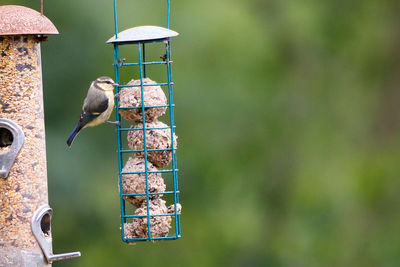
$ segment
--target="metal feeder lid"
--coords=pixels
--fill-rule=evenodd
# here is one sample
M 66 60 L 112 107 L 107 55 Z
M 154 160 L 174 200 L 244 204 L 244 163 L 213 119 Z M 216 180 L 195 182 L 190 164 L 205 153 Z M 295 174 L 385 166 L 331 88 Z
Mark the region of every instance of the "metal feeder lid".
M 148 41 L 163 40 L 172 37 L 178 36 L 179 34 L 172 30 L 166 28 L 155 26 L 140 26 L 136 27 L 133 27 L 118 33 L 118 37 L 119 38 L 115 39 L 115 35 L 105 43 L 122 43 L 135 42 Z
M 48 18 L 36 11 L 32 9 L 23 6 L 11 5 L 0 6 L 0 35 L 42 35 L 57 34 L 59 33 L 55 26 Z

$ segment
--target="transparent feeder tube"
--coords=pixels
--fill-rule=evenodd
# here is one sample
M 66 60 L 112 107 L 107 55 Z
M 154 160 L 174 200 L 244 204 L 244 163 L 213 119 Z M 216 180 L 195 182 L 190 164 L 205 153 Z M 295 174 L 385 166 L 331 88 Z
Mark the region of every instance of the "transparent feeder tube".
M 34 213 L 40 206 L 48 204 L 47 174 L 43 103 L 42 77 L 41 68 L 40 41 L 35 35 L 21 35 L 17 36 L 0 36 L 0 118 L 10 120 L 19 126 L 22 130 L 25 140 L 6 178 L 0 178 L 0 266 L 47 266 L 40 248 L 31 230 L 31 219 Z M 0 126 L 0 155 L 7 152 L 17 137 L 11 135 L 7 128 Z

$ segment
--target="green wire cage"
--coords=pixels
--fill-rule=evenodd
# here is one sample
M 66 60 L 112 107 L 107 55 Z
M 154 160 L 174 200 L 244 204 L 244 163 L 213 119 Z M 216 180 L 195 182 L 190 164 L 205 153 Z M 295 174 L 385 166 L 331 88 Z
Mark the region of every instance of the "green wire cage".
M 124 242 L 130 243 L 140 241 L 169 240 L 181 238 L 180 213 L 176 148 L 174 112 L 172 71 L 171 48 L 171 38 L 179 34 L 169 29 L 170 11 L 170 0 L 167 0 L 167 19 L 166 28 L 154 26 L 139 26 L 118 32 L 117 13 L 117 0 L 114 0 L 114 13 L 115 35 L 106 42 L 113 45 L 114 51 L 114 60 L 115 82 L 119 84 L 116 88 L 117 97 L 116 102 L 116 118 L 119 123 L 117 127 L 117 144 L 121 214 L 121 235 Z M 147 91 L 157 87 L 161 89 L 168 96 L 165 104 L 146 104 Z M 140 94 L 134 97 L 140 104 L 129 106 L 122 106 L 121 93 L 128 89 L 123 88 L 136 88 Z M 152 133 L 158 131 L 166 132 L 170 137 L 167 147 L 150 147 Z M 153 110 L 161 109 L 166 110 L 169 126 L 165 124 L 159 125 L 154 125 L 148 111 Z M 158 43 L 162 45 L 162 51 L 161 60 L 146 61 L 146 48 Z M 164 81 L 156 82 L 149 80 L 148 75 L 149 68 L 166 68 Z M 125 191 L 126 177 L 135 177 L 142 181 L 142 190 Z M 151 159 L 152 152 L 168 156 L 168 163 L 160 168 L 153 166 Z M 125 127 L 126 118 L 120 115 L 126 112 L 134 111 L 141 116 L 133 127 Z M 155 174 L 159 179 L 162 174 L 170 188 L 163 190 L 153 190 L 152 185 Z M 141 147 L 128 147 L 124 143 L 124 136 L 141 136 Z M 122 86 L 120 72 L 127 69 L 132 76 L 137 78 L 136 83 L 129 83 Z M 124 46 L 124 51 L 135 54 L 136 60 L 128 63 L 121 55 L 120 46 Z M 139 160 L 134 163 L 141 168 L 131 169 L 126 167 L 133 158 L 125 159 L 133 155 Z M 141 204 L 136 205 L 137 209 L 131 210 L 128 199 L 142 200 Z M 170 200 L 172 205 L 167 208 L 164 201 L 160 202 L 161 197 L 166 197 Z M 170 229 L 166 231 L 160 230 L 166 223 Z M 140 224 L 143 229 L 133 229 Z M 163 184 L 163 178 L 159 183 Z

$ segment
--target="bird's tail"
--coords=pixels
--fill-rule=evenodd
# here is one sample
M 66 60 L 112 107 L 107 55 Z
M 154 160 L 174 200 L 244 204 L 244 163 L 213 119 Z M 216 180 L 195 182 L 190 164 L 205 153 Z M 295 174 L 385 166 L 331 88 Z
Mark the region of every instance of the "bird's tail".
M 76 126 L 69 137 L 67 141 L 68 148 L 69 147 L 72 145 L 72 144 L 75 138 L 79 132 L 82 128 L 78 123 Z

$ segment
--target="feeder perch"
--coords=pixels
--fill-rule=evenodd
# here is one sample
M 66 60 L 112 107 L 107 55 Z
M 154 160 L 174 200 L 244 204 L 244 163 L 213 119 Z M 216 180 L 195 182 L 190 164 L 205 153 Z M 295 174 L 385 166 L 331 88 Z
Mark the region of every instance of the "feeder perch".
M 38 12 L 27 7 L 11 5 L 0 6 L 0 161 L 0 266 L 48 266 L 52 261 L 72 257 L 80 256 L 79 252 L 69 254 L 53 255 L 51 248 L 51 209 L 49 208 L 42 216 L 36 217 L 38 211 L 44 206 L 48 207 L 48 198 L 44 120 L 42 78 L 40 44 L 50 34 L 58 34 L 57 30 L 50 20 Z
M 114 0 L 114 13 L 115 35 L 106 42 L 113 45 L 114 51 L 114 61 L 115 81 L 119 84 L 116 88 L 118 97 L 116 101 L 116 118 L 119 123 L 117 130 L 120 199 L 121 207 L 121 233 L 123 242 L 134 243 L 138 241 L 152 241 L 177 239 L 181 237 L 181 229 L 180 222 L 181 206 L 179 202 L 178 175 L 176 152 L 177 146 L 177 138 L 175 131 L 173 92 L 171 49 L 171 37 L 179 36 L 177 32 L 169 29 L 170 7 L 170 1 L 167 0 L 167 23 L 166 28 L 157 26 L 141 26 L 130 28 L 118 33 L 117 20 L 117 1 Z M 160 61 L 146 61 L 146 48 L 154 43 L 164 43 L 165 50 L 161 51 Z M 134 46 L 133 53 L 137 53 L 138 62 L 126 62 L 126 59 L 120 56 L 119 46 Z M 147 75 L 147 68 L 166 68 L 166 75 L 165 80 L 156 82 Z M 130 68 L 133 75 L 130 81 L 124 84 L 120 81 L 120 68 Z M 157 117 L 161 117 L 165 113 L 169 114 L 169 125 L 159 122 Z M 128 121 L 133 126 L 124 127 L 124 122 Z M 172 203 L 166 203 L 164 197 L 172 199 Z M 132 213 L 127 211 L 128 206 L 136 210 Z M 165 186 L 164 181 L 171 183 L 171 188 Z

